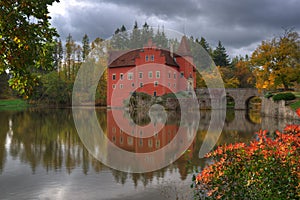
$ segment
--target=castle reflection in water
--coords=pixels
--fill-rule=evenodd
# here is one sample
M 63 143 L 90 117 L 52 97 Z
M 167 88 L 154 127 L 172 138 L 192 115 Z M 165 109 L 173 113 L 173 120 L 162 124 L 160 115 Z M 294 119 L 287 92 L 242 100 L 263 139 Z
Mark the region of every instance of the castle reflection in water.
M 170 172 L 178 173 L 183 181 L 194 167 L 203 167 L 206 163 L 205 159 L 199 159 L 198 154 L 199 150 L 204 139 L 209 125 L 210 115 L 209 111 L 200 113 L 201 121 L 195 137 L 190 138 L 189 125 L 184 125 L 186 130 L 186 138 L 192 139 L 189 151 L 169 166 L 154 172 L 139 174 L 130 174 L 114 170 L 105 166 L 90 155 L 81 141 L 77 133 L 72 116 L 72 111 L 69 109 L 44 109 L 42 110 L 12 111 L 1 111 L 0 118 L 0 177 L 8 172 L 11 164 L 16 165 L 13 160 L 17 160 L 19 164 L 19 169 L 23 166 L 29 166 L 33 173 L 37 170 L 55 171 L 57 173 L 66 173 L 70 174 L 76 169 L 81 168 L 84 174 L 93 173 L 100 174 L 104 171 L 110 170 L 116 180 L 124 184 L 129 177 L 136 185 L 140 180 L 145 185 L 155 177 L 164 177 L 167 171 Z M 157 118 L 152 128 L 158 127 L 151 136 L 145 135 L 147 131 L 142 127 L 147 127 L 151 120 L 147 113 L 136 112 L 132 113 L 125 112 L 124 110 L 119 110 L 117 114 L 123 121 L 117 123 L 113 115 L 112 110 L 101 109 L 97 111 L 98 120 L 108 139 L 118 147 L 130 152 L 143 153 L 155 152 L 172 143 L 179 130 L 181 117 L 179 113 L 173 112 L 167 112 L 165 124 L 163 119 Z M 226 117 L 225 126 L 223 131 L 216 144 L 230 143 L 240 141 L 248 141 L 253 138 L 253 133 L 260 128 L 260 123 L 250 122 L 245 111 L 234 111 Z M 243 126 L 248 130 L 241 130 L 240 124 L 247 124 Z M 181 143 L 173 144 L 173 148 L 177 148 Z M 161 155 L 162 160 L 165 155 Z M 60 169 L 65 169 L 65 171 L 60 171 Z

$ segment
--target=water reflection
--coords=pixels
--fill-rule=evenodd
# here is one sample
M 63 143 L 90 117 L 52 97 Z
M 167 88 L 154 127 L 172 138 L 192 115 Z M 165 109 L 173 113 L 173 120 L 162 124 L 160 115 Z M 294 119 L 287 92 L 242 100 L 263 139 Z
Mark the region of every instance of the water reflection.
M 18 174 L 27 174 L 28 177 L 42 178 L 46 174 L 54 172 L 59 176 L 52 181 L 61 181 L 61 177 L 69 178 L 65 175 L 79 174 L 78 169 L 86 178 L 77 179 L 78 182 L 94 182 L 90 175 L 98 177 L 97 184 L 102 183 L 108 187 L 113 188 L 115 184 L 120 183 L 130 188 L 136 187 L 140 184 L 145 186 L 167 177 L 171 177 L 177 174 L 181 180 L 185 180 L 189 181 L 188 175 L 194 167 L 203 167 L 205 164 L 205 159 L 199 159 L 199 150 L 206 135 L 211 117 L 210 111 L 201 111 L 199 127 L 188 153 L 182 156 L 175 162 L 163 169 L 153 172 L 138 174 L 127 173 L 114 170 L 107 167 L 90 155 L 82 143 L 76 131 L 70 109 L 51 109 L 47 110 L 9 111 L 1 111 L 0 118 L 0 189 L 6 191 L 15 192 L 13 182 L 9 188 L 2 188 L 11 180 L 13 175 L 16 179 Z M 152 152 L 157 150 L 170 143 L 176 135 L 178 131 L 180 116 L 177 112 L 168 112 L 166 126 L 154 135 L 150 137 L 139 139 L 131 135 L 131 131 L 124 132 L 124 129 L 120 129 L 112 116 L 111 110 L 99 109 L 97 112 L 97 117 L 102 128 L 109 140 L 119 147 L 130 152 Z M 242 141 L 246 142 L 253 138 L 253 133 L 262 127 L 260 121 L 264 124 L 264 119 L 259 120 L 259 116 L 254 116 L 244 111 L 231 111 L 226 118 L 226 122 L 222 134 L 218 140 L 217 145 L 227 143 Z M 137 113 L 131 116 L 138 117 L 133 120 L 141 122 L 144 126 L 149 119 L 144 115 Z M 23 184 L 35 185 L 40 183 L 29 183 L 30 179 Z M 131 118 L 130 116 L 120 112 L 120 115 Z M 104 185 L 101 192 L 108 190 Z M 107 177 L 107 173 L 111 174 L 113 179 Z M 28 166 L 30 169 L 31 173 L 25 170 Z M 128 123 L 128 128 L 133 127 Z M 109 192 L 105 195 L 111 195 Z M 30 188 L 26 189 L 30 192 Z M 0 195 L 1 197 L 5 192 Z

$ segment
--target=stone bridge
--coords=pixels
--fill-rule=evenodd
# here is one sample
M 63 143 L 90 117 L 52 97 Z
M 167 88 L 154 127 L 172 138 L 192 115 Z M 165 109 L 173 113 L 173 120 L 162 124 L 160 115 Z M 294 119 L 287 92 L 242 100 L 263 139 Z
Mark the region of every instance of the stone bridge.
M 255 96 L 259 97 L 260 96 L 257 89 L 253 88 L 228 88 L 224 89 L 216 88 L 199 88 L 195 90 L 199 103 L 200 108 L 203 109 L 223 109 L 226 104 L 226 96 L 230 96 L 234 99 L 235 105 L 234 109 L 241 110 L 247 109 L 248 108 L 249 100 Z

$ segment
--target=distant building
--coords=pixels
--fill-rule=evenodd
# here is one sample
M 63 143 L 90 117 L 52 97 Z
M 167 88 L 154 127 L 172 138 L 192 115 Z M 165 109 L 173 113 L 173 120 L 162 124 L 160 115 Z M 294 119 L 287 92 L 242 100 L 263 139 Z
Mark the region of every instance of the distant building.
M 131 96 L 133 92 L 141 92 L 146 93 L 152 96 L 161 96 L 167 93 L 190 90 L 194 90 L 196 86 L 196 72 L 193 64 L 193 60 L 186 36 L 183 36 L 180 44 L 176 52 L 170 51 L 156 47 L 151 40 L 143 48 L 130 51 L 121 52 L 121 51 L 110 53 L 108 69 L 107 100 L 107 106 L 112 107 L 119 107 L 123 106 L 123 101 Z

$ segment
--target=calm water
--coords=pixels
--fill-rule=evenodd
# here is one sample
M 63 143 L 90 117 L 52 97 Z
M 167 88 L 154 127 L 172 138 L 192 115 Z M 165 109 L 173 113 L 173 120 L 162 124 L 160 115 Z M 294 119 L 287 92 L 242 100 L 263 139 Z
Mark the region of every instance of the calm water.
M 44 109 L 42 110 L 12 111 L 0 111 L 0 199 L 145 199 L 183 199 L 189 199 L 192 193 L 189 187 L 191 183 L 191 174 L 193 167 L 202 168 L 209 160 L 199 159 L 199 150 L 207 132 L 211 113 L 201 111 L 199 127 L 195 138 L 187 153 L 165 168 L 157 171 L 141 174 L 135 174 L 118 171 L 107 167 L 88 153 L 76 131 L 72 115 L 72 109 Z M 168 144 L 168 140 L 172 140 L 178 129 L 178 114 L 174 112 L 168 112 L 167 129 L 150 142 L 142 141 L 137 145 L 138 141 L 119 134 L 120 130 L 112 118 L 111 112 L 104 109 L 98 109 L 97 116 L 100 124 L 107 137 L 118 146 L 128 151 L 135 152 L 151 152 Z M 271 130 L 278 129 L 276 120 L 268 118 L 261 119 L 260 115 L 256 112 L 236 111 L 227 111 L 223 132 L 217 140 L 217 145 L 227 143 L 242 141 L 246 142 L 253 138 L 253 133 L 263 127 Z M 131 115 L 134 121 L 143 125 L 148 123 L 149 119 L 143 115 L 137 114 Z

